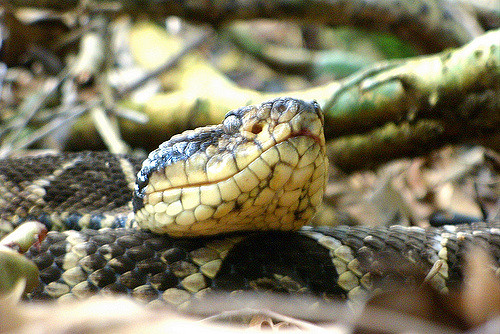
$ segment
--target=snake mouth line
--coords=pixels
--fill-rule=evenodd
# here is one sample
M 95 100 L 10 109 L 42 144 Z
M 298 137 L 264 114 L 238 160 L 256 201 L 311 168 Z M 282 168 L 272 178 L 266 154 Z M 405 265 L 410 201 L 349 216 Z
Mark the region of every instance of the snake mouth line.
M 203 182 L 187 184 L 163 189 L 156 189 L 151 193 L 161 192 L 169 190 L 192 188 L 206 186 L 210 186 L 218 183 L 223 182 L 233 177 L 242 171 L 258 158 L 257 156 L 246 166 L 239 170 L 235 173 L 227 176 L 227 177 L 215 180 L 211 182 Z M 295 138 L 303 137 L 312 139 L 315 143 L 322 147 L 324 146 L 324 141 L 322 141 L 320 137 L 307 129 L 300 129 L 302 130 L 292 133 L 284 139 L 274 144 L 264 151 L 260 152 L 262 154 L 272 149 L 276 146 L 289 140 Z
M 304 128 L 297 132 L 293 133 L 288 137 L 285 140 L 292 138 L 304 136 L 304 137 L 308 137 L 314 140 L 315 142 L 316 143 L 321 146 L 324 146 L 324 143 L 319 136 L 315 134 L 308 129 L 304 129 Z

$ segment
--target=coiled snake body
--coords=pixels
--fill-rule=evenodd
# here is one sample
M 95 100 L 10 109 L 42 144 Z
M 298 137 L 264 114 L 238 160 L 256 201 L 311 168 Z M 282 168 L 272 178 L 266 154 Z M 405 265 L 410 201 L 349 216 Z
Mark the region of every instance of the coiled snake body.
M 385 288 L 407 283 L 409 274 L 426 273 L 434 267 L 430 280 L 442 291 L 461 278 L 464 253 L 471 243 L 484 244 L 493 256 L 497 273 L 500 261 L 500 225 L 496 223 L 428 229 L 397 226 L 376 228 L 356 227 L 315 228 L 303 227 L 313 215 L 322 198 L 327 168 L 323 130 L 323 116 L 318 104 L 283 97 L 255 107 L 245 107 L 228 113 L 222 124 L 184 132 L 161 145 L 142 163 L 129 157 L 91 152 L 0 161 L 0 227 L 8 228 L 28 219 L 41 221 L 55 231 L 50 232 L 39 247 L 32 247 L 26 254 L 40 269 L 40 285 L 27 296 L 32 300 L 81 298 L 98 293 L 125 293 L 147 302 L 163 301 L 181 308 L 210 291 L 263 290 L 291 293 L 308 293 L 325 297 L 359 298 L 380 287 Z

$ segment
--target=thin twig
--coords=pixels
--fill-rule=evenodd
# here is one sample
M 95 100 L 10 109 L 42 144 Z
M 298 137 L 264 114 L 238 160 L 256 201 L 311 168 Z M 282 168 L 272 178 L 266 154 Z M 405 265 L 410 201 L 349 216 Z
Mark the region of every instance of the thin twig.
M 211 322 L 222 320 L 233 317 L 250 316 L 254 317 L 259 316 L 265 316 L 277 321 L 287 323 L 295 326 L 298 328 L 305 330 L 326 331 L 320 327 L 308 322 L 294 318 L 286 316 L 276 312 L 268 310 L 263 310 L 247 308 L 247 309 L 236 310 L 232 311 L 225 311 L 219 314 L 212 316 L 206 318 L 199 321 L 200 323 Z
M 121 106 L 115 105 L 112 110 L 115 115 L 122 118 L 138 124 L 146 124 L 149 120 L 149 118 L 147 114 L 128 108 Z
M 4 63 L 0 63 L 0 99 L 1 101 L 3 89 L 4 83 L 5 78 L 7 73 L 7 67 Z
M 70 69 L 66 68 L 57 75 L 56 82 L 47 87 L 41 92 L 32 98 L 25 99 L 19 108 L 18 114 L 23 115 L 21 120 L 17 119 L 13 120 L 11 125 L 6 125 L 11 127 L 12 131 L 0 147 L 0 156 L 4 156 L 9 154 L 9 152 L 13 150 L 13 147 L 19 147 L 15 143 L 19 138 L 29 122 L 34 116 L 47 102 L 50 96 L 52 96 L 61 84 L 67 77 Z
M 119 132 L 115 124 L 110 120 L 102 106 L 97 106 L 91 109 L 91 115 L 95 126 L 100 136 L 103 140 L 111 153 L 120 154 L 124 154 L 129 152 L 129 148 L 127 144 L 121 139 Z
M 72 109 L 71 114 L 64 118 L 60 116 L 49 123 L 43 126 L 34 132 L 28 137 L 24 138 L 13 143 L 6 149 L 0 150 L 0 158 L 4 158 L 12 153 L 17 150 L 25 148 L 41 139 L 64 124 L 73 119 L 78 117 L 90 109 L 96 102 L 81 106 L 77 106 L 75 107 L 71 106 Z
M 341 94 L 347 90 L 357 85 L 362 81 L 368 77 L 375 75 L 385 70 L 389 70 L 400 64 L 404 62 L 401 60 L 394 60 L 375 65 L 374 66 L 362 71 L 358 74 L 354 75 L 343 81 L 341 85 L 330 97 L 325 103 L 323 107 L 323 110 L 327 111 L 331 109 L 337 101 Z M 366 89 L 372 88 L 374 87 L 363 87 Z

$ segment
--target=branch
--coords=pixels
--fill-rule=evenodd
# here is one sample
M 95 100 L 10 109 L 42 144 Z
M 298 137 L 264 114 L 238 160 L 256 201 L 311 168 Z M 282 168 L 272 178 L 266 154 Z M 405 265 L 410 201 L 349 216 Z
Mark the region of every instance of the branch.
M 341 82 L 341 88 L 331 90 L 328 86 L 322 89 L 325 94 L 330 90 L 333 97 L 327 100 L 319 98 L 329 119 L 327 132 L 329 136 L 334 136 L 364 132 L 390 121 L 428 117 L 446 121 L 456 118 L 459 104 L 473 114 L 474 106 L 472 95 L 490 89 L 495 91 L 499 90 L 500 70 L 499 62 L 500 56 L 500 30 L 496 30 L 479 37 L 460 49 L 446 51 L 437 55 L 379 64 Z M 470 105 L 463 104 L 468 99 L 472 101 Z
M 391 157 L 421 154 L 426 149 L 436 148 L 446 143 L 480 143 L 499 150 L 500 108 L 498 98 L 500 75 L 500 29 L 479 37 L 461 48 L 430 56 L 380 63 L 348 78 L 304 91 L 267 94 L 239 87 L 229 80 L 205 61 L 195 56 L 186 57 L 179 66 L 173 92 L 157 94 L 145 102 L 123 101 L 126 107 L 143 111 L 150 117 L 148 128 L 124 121 L 122 131 L 125 139 L 134 138 L 135 145 L 150 147 L 185 129 L 220 122 L 227 111 L 249 104 L 256 104 L 275 97 L 287 95 L 308 100 L 316 99 L 323 107 L 326 114 L 326 135 L 330 140 L 344 136 L 363 135 L 356 138 L 352 149 L 347 149 L 345 144 L 337 144 L 336 154 L 342 153 L 343 161 L 338 163 L 348 168 L 357 168 L 354 162 L 356 156 L 363 156 L 375 163 L 382 157 Z M 134 40 L 143 42 L 136 45 L 136 53 L 151 54 L 148 49 L 153 47 L 156 60 L 166 56 L 172 48 L 171 39 L 167 42 L 163 40 L 164 30 L 143 24 L 135 27 L 131 37 L 131 44 L 135 45 Z M 89 143 L 83 140 L 91 134 L 87 123 L 83 122 L 75 128 L 75 135 L 79 143 Z M 378 151 L 384 148 L 384 141 L 392 141 L 394 154 L 385 155 Z M 407 133 L 406 139 L 400 137 L 402 133 Z M 346 158 L 347 151 L 352 157 Z
M 217 1 L 215 6 L 212 2 L 193 1 L 149 0 L 145 1 L 131 0 L 93 0 L 86 5 L 92 10 L 101 10 L 113 8 L 119 5 L 119 12 L 127 12 L 134 15 L 143 14 L 159 19 L 174 15 L 196 22 L 210 23 L 216 26 L 235 20 L 246 20 L 263 18 L 292 20 L 302 22 L 311 22 L 336 26 L 345 25 L 358 27 L 371 30 L 390 32 L 412 43 L 423 53 L 434 53 L 449 47 L 457 47 L 464 44 L 483 32 L 473 17 L 455 4 L 445 0 L 416 0 L 412 1 L 386 0 L 312 0 L 292 1 L 228 0 Z M 55 0 L 10 0 L 13 6 L 24 7 L 47 8 L 63 11 L 74 9 L 80 1 L 76 0 L 59 1 Z

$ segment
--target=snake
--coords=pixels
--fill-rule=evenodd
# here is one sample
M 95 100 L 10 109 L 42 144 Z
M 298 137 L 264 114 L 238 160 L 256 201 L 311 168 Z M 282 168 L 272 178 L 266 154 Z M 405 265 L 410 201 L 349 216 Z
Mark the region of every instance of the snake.
M 189 130 L 174 136 L 149 154 L 145 160 L 106 152 L 80 152 L 4 159 L 0 161 L 0 230 L 10 230 L 26 221 L 35 220 L 51 230 L 41 243 L 30 248 L 25 254 L 39 269 L 39 285 L 24 296 L 28 300 L 78 300 L 95 295 L 127 295 L 147 304 L 165 304 L 182 309 L 217 292 L 262 291 L 288 295 L 315 296 L 321 299 L 362 300 L 380 291 L 403 287 L 425 280 L 444 293 L 463 282 L 466 255 L 473 245 L 483 246 L 493 259 L 489 270 L 500 276 L 500 222 L 486 222 L 426 229 L 414 226 L 307 226 L 321 204 L 328 173 L 324 132 L 324 116 L 318 103 L 286 97 L 229 111 L 221 124 Z

